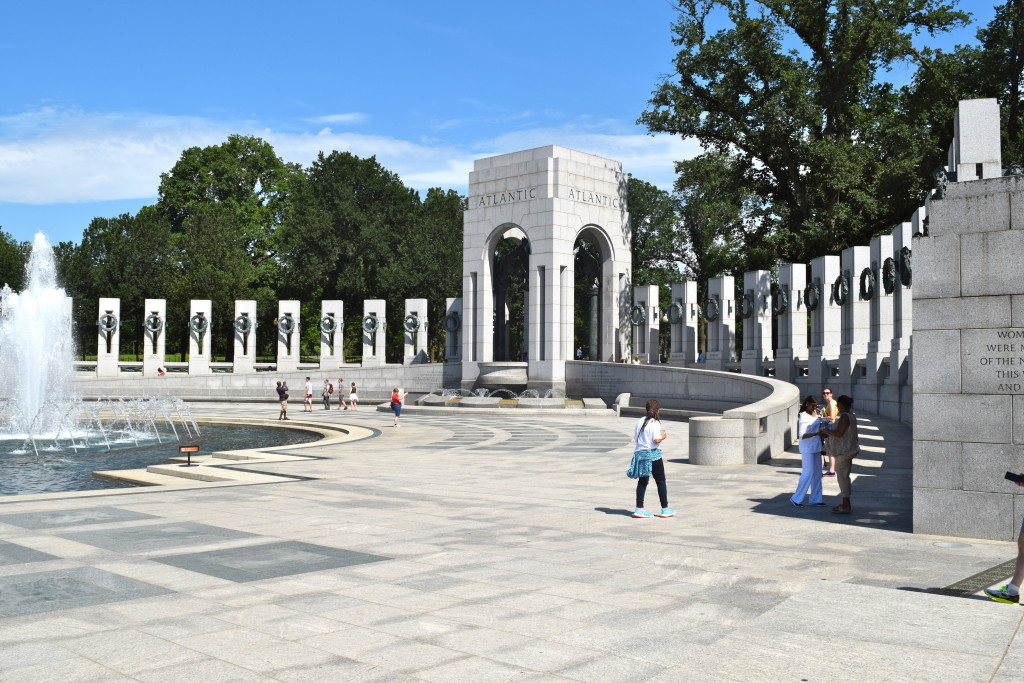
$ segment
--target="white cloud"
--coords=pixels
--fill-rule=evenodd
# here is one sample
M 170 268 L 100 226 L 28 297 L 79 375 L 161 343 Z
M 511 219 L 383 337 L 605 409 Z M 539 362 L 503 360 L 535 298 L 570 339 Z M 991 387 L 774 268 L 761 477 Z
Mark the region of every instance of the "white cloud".
M 624 171 L 669 190 L 674 179 L 673 162 L 699 153 L 698 143 L 669 136 L 649 136 L 620 130 L 615 134 L 582 131 L 572 126 L 516 131 L 491 139 L 454 145 L 429 138 L 413 141 L 388 136 L 346 132 L 335 133 L 328 127 L 306 133 L 279 132 L 248 122 L 215 121 L 193 117 L 173 117 L 134 113 L 97 114 L 71 110 L 42 109 L 11 117 L 0 117 L 0 201 L 34 204 L 95 201 L 155 197 L 160 174 L 169 170 L 187 147 L 220 144 L 232 133 L 255 135 L 269 141 L 284 160 L 309 165 L 321 151 L 344 150 L 361 157 L 375 156 L 384 167 L 397 173 L 408 185 L 421 190 L 436 186 L 466 192 L 467 176 L 476 158 L 554 144 L 623 161 Z M 589 129 L 615 129 L 615 124 L 589 122 Z M 361 115 L 338 114 L 328 118 Z

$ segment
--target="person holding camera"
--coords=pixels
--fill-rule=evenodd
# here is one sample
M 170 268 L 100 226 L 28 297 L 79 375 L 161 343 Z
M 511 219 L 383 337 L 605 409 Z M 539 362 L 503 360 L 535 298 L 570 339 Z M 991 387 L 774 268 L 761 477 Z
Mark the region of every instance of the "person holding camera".
M 852 413 L 853 398 L 843 395 L 835 399 L 839 409 L 838 419 L 833 423 L 825 427 L 823 434 L 829 436 L 829 456 L 834 459 L 836 476 L 842 498 L 842 503 L 833 507 L 832 512 L 836 514 L 848 514 L 852 511 L 851 502 L 851 478 L 852 460 L 859 454 L 859 439 L 856 419 Z
M 984 593 L 993 600 L 1011 604 L 1020 604 L 1019 590 L 1024 580 L 1024 523 L 1023 523 L 1017 540 L 1018 548 L 1014 573 L 1009 583 L 998 589 L 986 588 Z M 1024 487 L 1024 473 L 1020 473 L 1015 477 L 1011 477 L 1011 473 L 1007 473 L 1007 479 L 1013 480 L 1020 487 Z

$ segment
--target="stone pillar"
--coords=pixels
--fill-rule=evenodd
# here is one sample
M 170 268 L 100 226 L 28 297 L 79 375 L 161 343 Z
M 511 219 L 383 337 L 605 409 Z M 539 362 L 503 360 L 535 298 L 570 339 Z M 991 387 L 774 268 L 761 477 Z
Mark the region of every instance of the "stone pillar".
M 704 314 L 707 319 L 707 349 L 706 358 L 707 370 L 725 370 L 727 365 L 735 361 L 735 323 L 734 278 L 730 276 L 719 276 L 709 279 L 707 286 L 708 290 L 708 299 L 704 307 Z
M 773 297 L 772 308 L 778 319 L 778 348 L 776 352 L 776 379 L 796 384 L 801 375 L 798 363 L 806 363 L 808 359 L 808 338 L 807 309 L 803 299 L 807 281 L 807 264 L 786 264 L 779 267 L 777 295 Z
M 256 320 L 256 300 L 236 300 L 232 325 L 233 353 L 233 374 L 251 374 L 255 372 L 255 363 L 257 347 Z
M 386 360 L 385 356 L 386 316 L 386 300 L 364 300 L 362 326 L 362 346 L 363 352 L 362 363 L 363 367 L 383 365 Z
M 693 281 L 671 284 L 671 293 L 672 303 L 668 312 L 670 324 L 671 343 L 669 365 L 685 367 L 689 364 L 697 361 L 697 340 L 700 304 L 697 300 L 697 283 Z
M 954 121 L 954 138 L 951 145 L 949 170 L 955 172 L 957 181 L 962 182 L 979 179 L 1002 177 L 1000 118 L 999 104 L 995 98 L 963 100 L 958 103 Z
M 404 364 L 423 363 L 428 362 L 427 348 L 428 340 L 428 299 L 405 299 L 405 315 L 403 320 L 404 336 Z
M 1024 470 L 1021 445 L 1024 441 L 1024 287 L 1020 264 L 1024 241 L 1024 176 L 1010 176 L 950 183 L 943 198 L 933 194 L 928 203 L 928 235 L 914 238 L 911 287 L 913 295 L 913 529 L 917 533 L 1010 541 L 1017 539 L 1024 513 L 1022 490 L 1003 478 L 1004 472 Z M 998 132 L 999 113 L 996 107 L 980 128 Z M 964 133 L 963 106 L 961 102 L 959 127 Z
M 912 312 L 911 289 L 902 282 L 900 265 L 904 247 L 908 256 L 912 249 L 912 235 L 920 229 L 925 209 L 921 207 L 915 213 L 913 219 L 898 226 L 891 232 L 892 252 L 882 263 L 879 288 L 882 293 L 891 290 L 889 294 L 892 304 L 892 332 L 888 355 L 884 368 L 882 383 L 879 393 L 879 414 L 895 420 L 910 421 L 911 417 L 908 407 L 912 402 L 908 386 L 910 378 L 910 338 L 912 330 Z
M 166 301 L 162 299 L 145 299 L 143 327 L 144 332 L 143 343 L 143 377 L 157 377 L 161 369 L 165 370 L 166 356 L 165 352 L 166 344 Z
M 738 314 L 743 320 L 741 365 L 743 374 L 764 375 L 764 358 L 772 359 L 772 316 L 770 306 L 770 271 L 759 271 L 744 272 L 744 282 L 743 297 L 738 303 Z
M 811 318 L 811 339 L 808 351 L 808 382 L 811 393 L 817 394 L 821 388 L 834 382 L 831 368 L 832 364 L 837 364 L 841 339 L 841 321 L 840 310 L 833 300 L 831 294 L 831 286 L 840 273 L 840 257 L 832 255 L 815 258 L 811 262 L 811 280 L 805 288 L 803 299 Z
M 634 303 L 630 313 L 630 320 L 633 327 L 634 350 L 633 357 L 639 357 L 642 364 L 659 363 L 659 330 L 660 326 L 659 303 L 659 288 L 655 286 L 635 286 L 633 290 Z
M 297 300 L 280 300 L 278 305 L 277 328 L 277 372 L 282 373 L 289 373 L 298 371 L 300 355 L 300 332 L 301 302 Z
M 446 298 L 446 313 L 444 321 L 445 347 L 444 362 L 458 362 L 462 360 L 461 353 L 462 345 L 461 341 L 462 331 L 462 297 Z
M 211 325 L 212 313 L 210 300 L 191 300 L 190 305 L 190 311 L 188 324 L 189 330 L 189 350 L 188 369 L 189 375 L 207 375 L 211 373 L 211 358 L 212 330 Z
M 120 374 L 119 361 L 120 315 L 120 298 L 99 298 L 99 315 L 97 320 L 98 336 L 96 375 L 100 377 L 116 377 Z
M 863 392 L 855 392 L 855 384 L 862 383 L 867 374 L 864 363 L 870 338 L 870 302 L 863 297 L 859 287 L 860 273 L 865 269 L 870 267 L 870 246 L 855 246 L 843 250 L 841 256 L 841 281 L 838 275 L 832 284 L 832 299 L 840 305 L 842 328 L 839 364 L 839 376 L 837 381 L 836 394 L 846 393 L 863 402 Z M 844 281 L 847 288 L 844 302 L 841 285 Z
M 344 363 L 344 327 L 343 302 L 339 300 L 321 300 L 321 315 L 319 324 L 320 338 L 320 369 L 325 371 L 341 368 Z
M 879 387 L 885 380 L 889 372 L 888 364 L 891 348 L 893 329 L 893 301 L 892 292 L 887 292 L 882 281 L 885 260 L 892 257 L 893 249 L 893 239 L 891 234 L 874 237 L 870 243 L 870 262 L 868 267 L 861 270 L 857 277 L 856 286 L 859 298 L 866 299 L 869 310 L 869 339 L 865 361 L 865 374 L 861 381 L 866 385 L 862 395 L 857 397 L 861 402 L 861 409 L 870 412 L 879 413 L 878 405 L 881 399 Z

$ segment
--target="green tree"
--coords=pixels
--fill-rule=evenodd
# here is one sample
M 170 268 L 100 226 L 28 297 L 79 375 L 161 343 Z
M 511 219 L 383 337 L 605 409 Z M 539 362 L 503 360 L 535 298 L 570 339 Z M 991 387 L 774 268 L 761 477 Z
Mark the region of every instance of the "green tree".
M 0 286 L 7 284 L 15 291 L 20 291 L 24 285 L 25 271 L 28 251 L 31 246 L 26 242 L 20 243 L 10 234 L 0 229 Z
M 681 266 L 684 260 L 685 245 L 680 218 L 680 206 L 678 200 L 670 193 L 642 180 L 629 176 L 627 183 L 627 193 L 632 243 L 632 276 L 634 285 L 657 285 L 659 289 L 659 309 L 665 312 L 671 303 L 671 292 L 670 285 L 683 279 Z M 659 336 L 662 355 L 668 355 L 670 332 L 668 327 L 663 325 Z
M 399 301 L 413 291 L 408 283 L 417 276 L 409 267 L 419 256 L 420 243 L 413 239 L 420 202 L 418 194 L 405 186 L 397 175 L 383 168 L 374 157 L 363 159 L 349 153 L 334 151 L 327 155 L 321 153 L 309 169 L 295 179 L 286 217 L 277 237 L 284 270 L 282 278 L 285 291 L 302 300 L 337 298 L 347 302 L 345 348 L 355 351 L 360 336 L 361 304 L 362 299 L 377 298 L 389 300 L 387 347 L 392 357 L 400 355 L 403 311 Z
M 764 223 L 764 234 L 774 234 L 779 257 L 796 261 L 866 241 L 875 232 L 900 221 L 910 213 L 929 179 L 919 171 L 919 158 L 934 148 L 927 135 L 899 110 L 900 96 L 882 76 L 899 61 L 921 58 L 911 41 L 921 30 L 934 34 L 966 22 L 967 15 L 940 0 L 873 0 L 854 2 L 843 0 L 679 0 L 679 20 L 673 27 L 678 51 L 673 76 L 659 85 L 640 121 L 652 131 L 695 137 L 709 150 L 734 156 L 741 176 L 761 203 L 750 218 Z M 714 33 L 707 32 L 708 15 L 720 11 L 727 16 L 730 26 Z
M 174 281 L 177 264 L 168 220 L 153 207 L 144 207 L 137 215 L 123 214 L 113 218 L 94 218 L 85 231 L 78 246 L 62 242 L 55 250 L 59 273 L 67 291 L 75 300 L 74 316 L 78 350 L 87 355 L 95 354 L 96 338 L 97 301 L 101 297 L 121 298 L 122 352 L 141 352 L 143 309 L 145 298 L 164 298 Z
M 1005 166 L 1024 163 L 1024 93 L 1021 86 L 1024 73 L 1024 0 L 1011 0 L 995 8 L 995 18 L 976 33 L 978 44 L 958 45 L 953 50 L 923 49 L 922 67 L 916 73 L 912 83 L 903 89 L 902 94 L 906 107 L 921 124 L 932 131 L 935 147 L 924 170 L 929 172 L 937 166 L 944 165 L 945 153 L 952 139 L 952 122 L 957 102 L 962 99 L 995 97 L 1000 101 L 1002 124 L 1002 157 Z

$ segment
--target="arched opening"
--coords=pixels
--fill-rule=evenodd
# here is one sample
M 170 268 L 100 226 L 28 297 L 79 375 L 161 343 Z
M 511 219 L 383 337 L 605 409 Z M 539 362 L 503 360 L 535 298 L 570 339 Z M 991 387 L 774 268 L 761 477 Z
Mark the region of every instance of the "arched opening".
M 602 357 L 600 332 L 602 320 L 601 310 L 602 292 L 602 267 L 603 257 L 598 243 L 590 233 L 582 232 L 574 244 L 574 359 L 598 360 Z
M 528 347 L 528 296 L 529 292 L 528 275 L 530 249 L 529 242 L 519 230 L 509 230 L 493 251 L 493 294 L 494 298 L 493 351 L 493 361 L 525 361 Z

